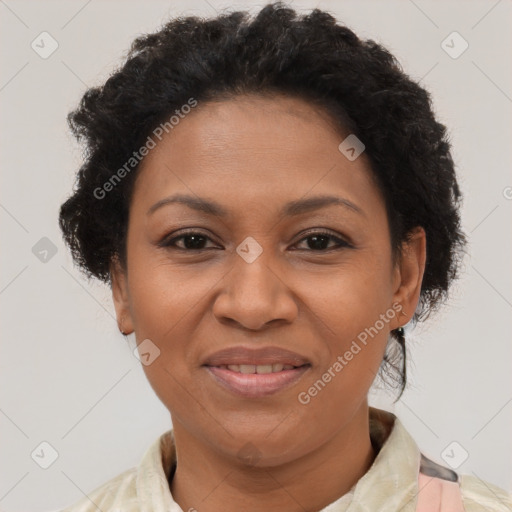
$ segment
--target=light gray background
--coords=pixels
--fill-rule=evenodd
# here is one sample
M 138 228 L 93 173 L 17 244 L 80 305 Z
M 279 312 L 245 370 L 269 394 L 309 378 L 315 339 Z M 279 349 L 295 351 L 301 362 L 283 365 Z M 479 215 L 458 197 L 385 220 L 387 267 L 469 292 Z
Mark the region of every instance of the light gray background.
M 128 347 L 117 328 L 109 289 L 94 282 L 88 284 L 73 267 L 71 258 L 63 244 L 57 222 L 58 207 L 70 192 L 81 154 L 68 132 L 65 118 L 88 86 L 101 83 L 118 63 L 135 35 L 155 29 L 169 17 L 181 14 L 213 15 L 229 5 L 258 11 L 264 2 L 169 1 L 27 1 L 1 0 L 1 58 L 0 103 L 2 112 L 0 220 L 2 232 L 0 290 L 2 337 L 0 397 L 0 509 L 9 512 L 59 510 L 138 462 L 150 443 L 171 426 L 169 414 L 153 393 L 132 350 L 136 346 L 132 335 Z M 372 403 L 396 412 L 426 454 L 445 465 L 441 453 L 454 440 L 470 455 L 457 471 L 475 475 L 509 490 L 512 482 L 511 310 L 511 153 L 511 1 L 445 2 L 420 0 L 396 2 L 385 1 L 293 2 L 294 7 L 306 10 L 318 6 L 329 10 L 361 36 L 373 38 L 387 46 L 399 59 L 407 72 L 431 91 L 440 120 L 448 125 L 465 201 L 463 213 L 464 227 L 472 239 L 462 278 L 454 288 L 451 301 L 429 324 L 407 333 L 411 361 L 409 389 L 394 407 L 388 394 L 373 393 Z M 470 44 L 468 50 L 454 60 L 441 48 L 441 42 L 455 30 Z M 46 470 L 39 468 L 30 455 L 45 440 L 58 451 L 58 459 Z M 30 46 L 42 31 L 48 31 L 60 46 L 48 59 L 42 59 Z M 49 237 L 58 252 L 44 264 L 31 251 L 42 237 Z M 461 457 L 458 446 L 452 455 Z

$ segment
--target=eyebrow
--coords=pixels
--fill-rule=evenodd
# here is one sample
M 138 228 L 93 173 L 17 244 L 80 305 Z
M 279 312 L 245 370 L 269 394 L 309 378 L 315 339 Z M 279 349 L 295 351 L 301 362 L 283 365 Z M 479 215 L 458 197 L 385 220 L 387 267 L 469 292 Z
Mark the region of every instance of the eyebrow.
M 321 195 L 299 200 L 292 201 L 284 205 L 279 216 L 295 216 L 317 210 L 323 207 L 334 205 L 338 205 L 346 208 L 364 216 L 365 215 L 362 209 L 347 199 L 334 196 Z M 196 197 L 184 194 L 176 194 L 160 200 L 151 206 L 147 212 L 148 216 L 164 206 L 177 203 L 185 205 L 192 209 L 214 216 L 224 218 L 228 216 L 229 212 L 217 202 Z

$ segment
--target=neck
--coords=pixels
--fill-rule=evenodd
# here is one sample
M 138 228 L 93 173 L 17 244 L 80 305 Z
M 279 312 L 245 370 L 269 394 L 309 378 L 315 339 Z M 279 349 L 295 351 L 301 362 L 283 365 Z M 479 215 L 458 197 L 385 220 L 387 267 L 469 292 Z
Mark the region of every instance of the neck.
M 205 512 L 223 511 L 228 512 L 243 510 L 250 512 L 265 510 L 269 512 L 279 511 L 302 512 L 306 510 L 320 510 L 347 493 L 368 470 L 376 456 L 372 447 L 369 434 L 368 404 L 364 403 L 347 425 L 338 431 L 315 451 L 288 463 L 277 466 L 267 467 L 261 464 L 256 467 L 245 466 L 241 468 L 238 461 L 234 462 L 232 457 L 225 457 L 191 434 L 178 422 L 173 422 L 174 437 L 176 442 L 177 466 L 170 487 L 174 499 L 183 510 L 195 509 Z

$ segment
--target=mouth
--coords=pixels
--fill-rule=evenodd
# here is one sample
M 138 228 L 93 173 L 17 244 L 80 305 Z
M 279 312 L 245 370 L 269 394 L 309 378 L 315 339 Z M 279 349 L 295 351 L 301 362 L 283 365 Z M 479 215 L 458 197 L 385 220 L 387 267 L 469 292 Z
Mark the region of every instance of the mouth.
M 219 366 L 221 367 L 209 366 L 205 367 L 216 383 L 233 394 L 247 398 L 258 398 L 268 396 L 284 390 L 296 384 L 309 369 L 311 365 L 307 364 L 299 367 L 292 366 L 288 369 L 283 368 L 279 371 L 264 373 L 260 373 L 252 372 L 253 368 L 259 368 L 255 365 L 228 365 L 236 369 L 231 369 L 227 366 Z M 243 373 L 237 369 L 240 367 L 251 369 L 251 373 Z M 268 366 L 258 366 L 267 370 Z M 276 365 L 277 368 L 284 365 Z
M 279 373 L 283 371 L 293 370 L 302 367 L 300 366 L 295 366 L 290 364 L 275 363 L 271 364 L 261 364 L 257 365 L 253 364 L 232 364 L 226 365 L 214 366 L 215 368 L 219 368 L 246 375 L 253 374 L 263 375 L 264 374 Z
M 213 379 L 215 383 L 232 393 L 247 398 L 256 398 L 271 395 L 295 385 L 312 366 L 306 358 L 294 352 L 277 347 L 267 347 L 255 349 L 239 346 L 225 349 L 215 353 L 206 358 L 202 365 Z

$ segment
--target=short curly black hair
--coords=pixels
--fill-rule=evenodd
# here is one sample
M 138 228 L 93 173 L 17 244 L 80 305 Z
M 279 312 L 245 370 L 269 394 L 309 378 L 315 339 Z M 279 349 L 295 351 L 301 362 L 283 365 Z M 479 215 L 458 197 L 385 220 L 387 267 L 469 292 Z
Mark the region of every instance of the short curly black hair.
M 396 59 L 382 46 L 371 40 L 363 40 L 347 27 L 340 25 L 330 13 L 317 9 L 301 15 L 282 2 L 265 5 L 254 17 L 243 11 L 224 13 L 208 20 L 194 16 L 173 18 L 157 32 L 141 36 L 134 40 L 123 64 L 103 85 L 86 90 L 78 108 L 69 114 L 68 119 L 72 132 L 86 147 L 84 162 L 78 173 L 74 192 L 61 207 L 59 221 L 61 229 L 75 261 L 85 274 L 110 284 L 110 265 L 114 257 L 126 265 L 126 240 L 129 206 L 138 165 L 103 198 L 97 193 L 131 157 L 158 125 L 193 98 L 197 101 L 221 100 L 242 94 L 284 94 L 305 99 L 323 107 L 340 125 L 363 141 L 372 170 L 386 203 L 393 249 L 397 252 L 415 226 L 424 227 L 427 240 L 427 259 L 420 300 L 414 321 L 423 319 L 445 299 L 450 283 L 457 275 L 465 238 L 460 228 L 459 210 L 461 197 L 445 127 L 436 120 L 432 110 L 430 94 L 405 74 Z M 405 348 L 402 335 L 392 332 L 402 346 L 401 387 L 405 387 Z M 393 356 L 386 354 L 385 361 L 396 369 Z

